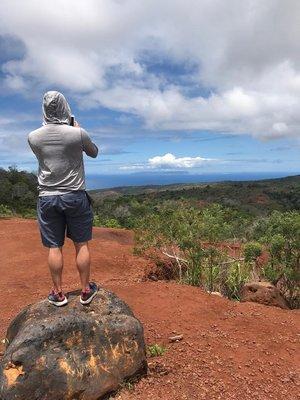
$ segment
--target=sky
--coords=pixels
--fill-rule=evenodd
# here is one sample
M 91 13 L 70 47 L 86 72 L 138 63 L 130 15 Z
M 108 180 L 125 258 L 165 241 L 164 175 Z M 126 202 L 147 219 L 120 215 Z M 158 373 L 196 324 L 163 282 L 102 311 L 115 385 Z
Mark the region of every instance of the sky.
M 41 100 L 47 90 L 57 90 L 64 93 L 78 122 L 86 129 L 100 150 L 97 160 L 85 158 L 87 176 L 91 186 L 109 186 L 109 182 L 127 183 L 137 181 L 155 183 L 165 177 L 167 182 L 182 179 L 187 181 L 202 176 L 250 176 L 263 175 L 276 176 L 300 174 L 300 2 L 296 0 L 159 0 L 25 0 L 0 0 L 0 166 L 5 168 L 11 165 L 30 171 L 37 171 L 37 163 L 27 143 L 27 134 L 42 125 Z

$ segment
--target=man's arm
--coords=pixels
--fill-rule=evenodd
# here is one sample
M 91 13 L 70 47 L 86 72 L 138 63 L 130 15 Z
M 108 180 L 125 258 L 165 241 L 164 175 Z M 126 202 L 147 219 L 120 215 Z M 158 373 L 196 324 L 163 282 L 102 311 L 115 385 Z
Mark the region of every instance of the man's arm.
M 89 156 L 93 158 L 96 158 L 98 154 L 98 148 L 91 140 L 89 136 L 85 130 L 81 128 L 80 128 L 83 151 Z
M 35 151 L 33 146 L 31 142 L 30 135 L 30 133 L 27 137 L 27 141 L 29 146 L 34 154 L 35 154 Z

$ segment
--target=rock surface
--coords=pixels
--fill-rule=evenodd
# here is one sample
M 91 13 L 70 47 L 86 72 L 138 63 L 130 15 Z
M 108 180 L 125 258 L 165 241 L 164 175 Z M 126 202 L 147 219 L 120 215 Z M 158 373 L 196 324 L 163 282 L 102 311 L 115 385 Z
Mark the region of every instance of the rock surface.
M 0 400 L 7 400 L 15 399 L 22 400 L 73 400 L 77 399 L 92 400 L 101 398 L 106 394 L 117 389 L 124 379 L 145 374 L 147 370 L 146 355 L 142 325 L 134 316 L 130 308 L 113 293 L 100 288 L 98 294 L 90 305 L 84 307 L 79 303 L 78 292 L 69 293 L 69 302 L 67 306 L 59 308 L 49 304 L 47 300 L 28 306 L 13 320 L 8 329 L 7 334 L 8 345 L 0 365 Z
M 272 284 L 268 282 L 249 282 L 243 286 L 241 293 L 241 302 L 254 302 L 266 305 L 279 307 L 285 309 L 289 309 L 288 303 L 284 298 L 279 289 Z

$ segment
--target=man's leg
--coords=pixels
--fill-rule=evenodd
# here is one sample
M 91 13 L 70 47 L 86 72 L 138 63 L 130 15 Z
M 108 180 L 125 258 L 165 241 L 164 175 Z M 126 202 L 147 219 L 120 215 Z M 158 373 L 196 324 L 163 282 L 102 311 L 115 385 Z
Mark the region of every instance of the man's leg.
M 67 236 L 73 241 L 76 251 L 76 264 L 80 277 L 82 291 L 80 297 L 80 302 L 84 305 L 89 304 L 96 295 L 98 291 L 98 285 L 94 282 L 90 282 L 90 255 L 88 242 L 92 239 L 93 216 L 93 212 L 85 191 L 81 190 L 70 194 L 66 194 L 62 196 L 63 200 L 67 224 Z
M 62 278 L 63 264 L 63 260 L 62 247 L 57 247 L 53 248 L 49 248 L 48 261 L 48 263 L 53 283 L 53 285 L 55 292 L 62 292 Z
M 88 244 L 88 242 L 78 243 L 74 242 L 74 244 L 76 251 L 76 264 L 80 277 L 82 291 L 84 291 L 89 288 L 90 270 L 90 254 Z

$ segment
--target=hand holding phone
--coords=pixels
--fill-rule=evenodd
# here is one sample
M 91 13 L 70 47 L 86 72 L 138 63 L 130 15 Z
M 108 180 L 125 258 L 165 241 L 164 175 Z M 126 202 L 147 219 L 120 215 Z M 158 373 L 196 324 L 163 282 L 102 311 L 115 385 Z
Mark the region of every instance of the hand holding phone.
M 74 116 L 72 114 L 70 121 L 70 126 L 79 127 L 80 127 L 79 123 L 76 121 Z

